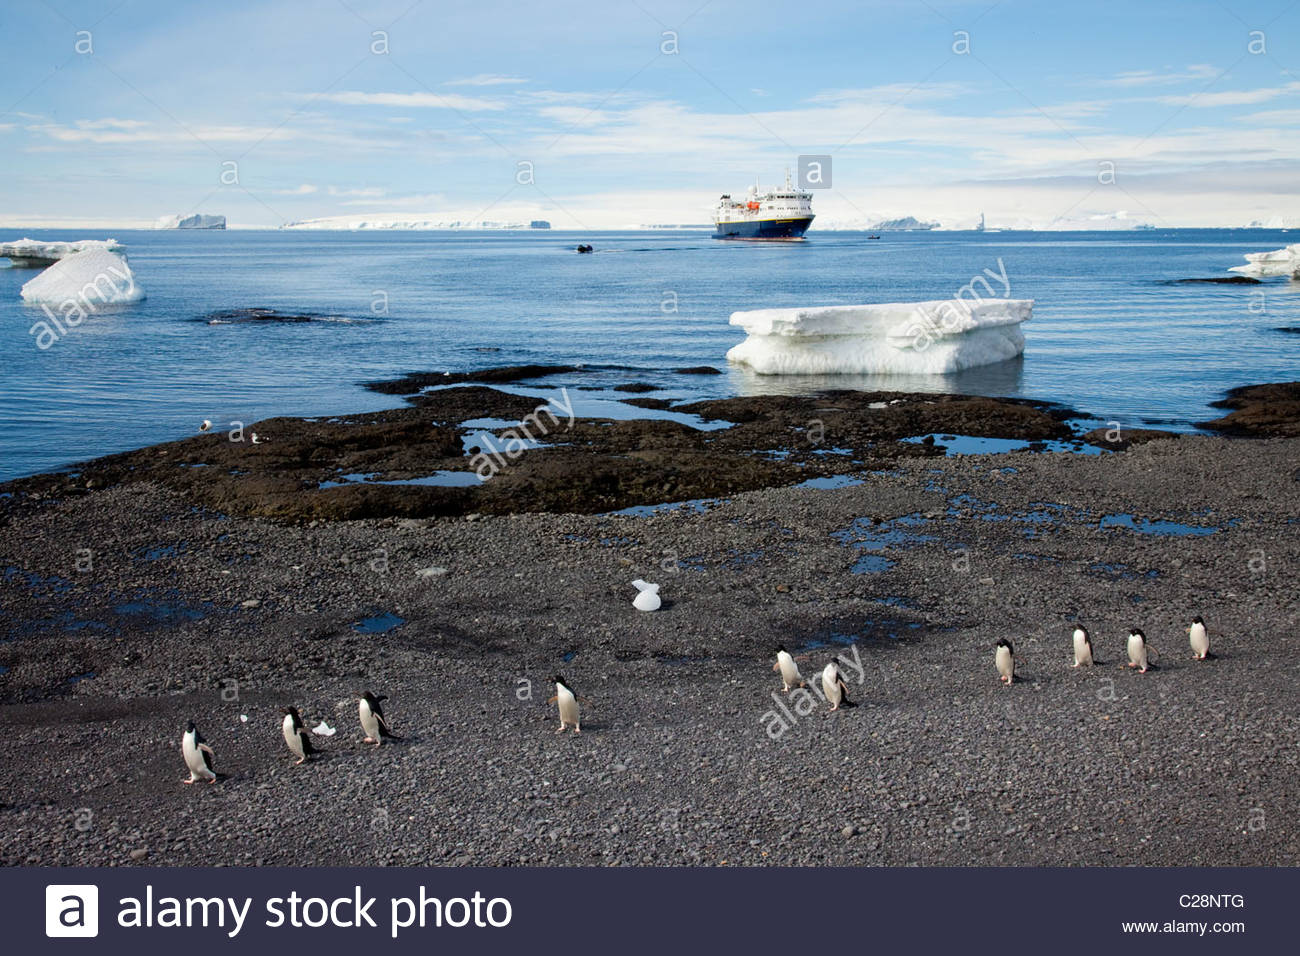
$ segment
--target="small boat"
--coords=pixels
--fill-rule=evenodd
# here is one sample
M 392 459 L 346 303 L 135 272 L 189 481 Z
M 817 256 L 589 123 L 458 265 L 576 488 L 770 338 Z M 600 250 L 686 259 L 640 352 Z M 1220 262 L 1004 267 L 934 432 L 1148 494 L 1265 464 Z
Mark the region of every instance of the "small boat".
M 576 247 L 576 251 L 581 254 L 589 254 L 594 252 L 594 246 L 587 244 L 580 244 Z
M 871 234 L 873 235 L 868 235 L 867 239 L 872 240 L 878 240 L 882 237 L 877 234 Z

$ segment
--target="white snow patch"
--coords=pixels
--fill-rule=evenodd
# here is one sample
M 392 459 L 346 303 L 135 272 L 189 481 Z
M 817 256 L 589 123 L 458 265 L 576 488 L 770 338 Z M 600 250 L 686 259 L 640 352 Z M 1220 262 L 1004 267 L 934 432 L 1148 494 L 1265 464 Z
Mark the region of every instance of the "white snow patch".
M 944 374 L 1014 358 L 1023 352 L 1024 337 L 1019 325 L 1031 317 L 1033 300 L 989 299 L 974 301 L 958 299 L 925 302 L 759 310 L 733 313 L 730 324 L 744 328 L 749 337 L 726 354 L 729 361 L 748 365 L 759 374 Z
M 1293 244 L 1280 249 L 1267 252 L 1245 254 L 1246 265 L 1232 267 L 1229 271 L 1259 278 L 1275 276 L 1295 276 L 1300 269 L 1300 244 Z
M 138 302 L 146 297 L 136 281 L 124 255 L 110 251 L 102 246 L 95 246 L 66 256 L 22 286 L 21 297 L 28 302 L 63 306 L 70 303 L 89 313 L 104 305 L 114 305 Z

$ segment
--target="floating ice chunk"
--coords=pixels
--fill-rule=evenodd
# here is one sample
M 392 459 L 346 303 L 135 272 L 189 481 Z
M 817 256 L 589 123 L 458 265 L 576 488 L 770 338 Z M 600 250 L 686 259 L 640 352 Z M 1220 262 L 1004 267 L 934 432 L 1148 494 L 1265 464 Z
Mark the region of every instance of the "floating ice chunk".
M 337 728 L 330 728 L 324 719 L 317 726 L 311 729 L 311 733 L 322 736 L 332 736 L 337 732 Z
M 649 583 L 641 579 L 632 581 L 633 586 L 637 588 L 639 592 L 634 601 L 634 607 L 641 611 L 654 611 L 660 608 L 661 602 L 659 595 L 659 585 Z
M 8 243 L 0 243 L 0 258 L 8 257 L 14 267 L 46 267 L 52 265 L 59 260 L 75 253 L 89 249 L 100 248 L 120 253 L 125 247 L 115 239 L 99 240 L 57 241 L 50 242 L 25 238 Z
M 196 214 L 186 215 L 173 215 L 160 217 L 155 223 L 155 229 L 226 229 L 226 219 L 224 215 Z
M 1247 264 L 1230 268 L 1229 271 L 1254 277 L 1295 276 L 1300 269 L 1300 244 L 1292 244 L 1281 249 L 1265 252 L 1245 254 Z
M 756 310 L 733 313 L 729 323 L 744 328 L 749 337 L 727 353 L 728 361 L 745 364 L 762 374 L 944 374 L 1012 358 L 1023 353 L 1024 337 L 1019 325 L 1031 317 L 1033 300 L 994 299 L 974 300 L 957 299 L 908 303 Z
M 101 306 L 138 302 L 146 297 L 137 283 L 124 255 L 97 246 L 67 255 L 25 284 L 21 290 L 22 299 L 31 303 L 43 303 L 68 308 L 74 306 L 84 312 L 93 312 Z

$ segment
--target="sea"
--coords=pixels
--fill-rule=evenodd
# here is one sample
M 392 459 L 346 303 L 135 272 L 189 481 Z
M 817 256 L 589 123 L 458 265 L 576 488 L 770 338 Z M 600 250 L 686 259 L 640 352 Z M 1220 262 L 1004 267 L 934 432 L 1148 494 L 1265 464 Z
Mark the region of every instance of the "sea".
M 603 389 L 634 380 L 662 387 L 656 396 L 677 400 L 770 393 L 805 393 L 829 387 L 939 391 L 1033 398 L 1065 403 L 1086 419 L 1185 431 L 1218 414 L 1209 406 L 1233 386 L 1300 378 L 1300 282 L 1281 277 L 1253 285 L 1180 284 L 1175 280 L 1227 276 L 1245 253 L 1279 248 L 1299 238 L 1286 230 L 1151 230 L 1132 232 L 930 232 L 890 233 L 816 232 L 799 244 L 714 241 L 705 230 L 472 232 L 168 231 L 4 230 L 0 240 L 117 238 L 147 298 L 138 304 L 101 310 L 41 349 L 32 330 L 45 314 L 20 300 L 19 289 L 37 270 L 0 267 L 0 480 L 59 469 L 85 459 L 190 435 L 205 418 L 220 428 L 273 416 L 337 415 L 390 407 L 401 400 L 365 390 L 360 383 L 416 371 L 467 371 L 499 365 L 568 364 L 586 369 L 574 382 Z M 985 270 L 1007 278 L 1010 297 L 1035 300 L 1023 358 L 947 376 L 761 376 L 727 364 L 724 353 L 745 336 L 727 323 L 731 312 L 759 308 L 947 299 Z M 705 365 L 723 370 L 717 376 L 677 375 L 674 369 Z M 574 252 L 579 242 L 595 246 L 590 256 Z

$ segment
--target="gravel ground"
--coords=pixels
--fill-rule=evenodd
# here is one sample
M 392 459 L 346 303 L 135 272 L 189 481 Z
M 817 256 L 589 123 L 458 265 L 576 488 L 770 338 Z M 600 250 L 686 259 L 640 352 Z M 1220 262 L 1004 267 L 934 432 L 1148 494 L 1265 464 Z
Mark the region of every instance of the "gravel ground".
M 0 861 L 12 865 L 236 865 L 883 864 L 1296 865 L 1300 860 L 1296 811 L 1300 700 L 1296 653 L 1300 440 L 1181 437 L 1102 456 L 1040 453 L 897 460 L 851 487 L 767 489 L 645 516 L 541 515 L 368 520 L 289 526 L 202 511 L 170 489 L 135 483 L 13 509 L 0 528 L 4 638 L 0 657 Z M 810 655 L 800 665 L 811 676 L 837 650 L 863 669 L 844 668 L 857 708 L 776 720 L 776 644 Z M 290 703 L 337 728 L 313 763 L 296 768 L 280 737 L 278 707 Z M 216 751 L 217 785 L 182 786 L 181 732 L 193 718 Z M 351 693 L 388 693 L 387 713 L 402 742 L 364 747 Z M 560 670 L 585 699 L 583 734 L 558 736 L 548 676 Z M 1123 636 L 1138 623 L 1160 655 L 1145 676 L 1123 667 Z M 1092 629 L 1100 666 L 1072 670 L 1069 637 L 1076 620 Z M 1016 644 L 1020 679 L 1010 688 L 997 682 L 992 644 L 1003 635 Z M 1193 662 L 1183 629 L 1196 613 L 1210 624 L 1214 659 Z M 636 576 L 661 583 L 664 608 L 648 615 L 631 608 Z M 353 625 L 389 613 L 403 622 L 380 634 Z

